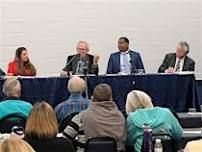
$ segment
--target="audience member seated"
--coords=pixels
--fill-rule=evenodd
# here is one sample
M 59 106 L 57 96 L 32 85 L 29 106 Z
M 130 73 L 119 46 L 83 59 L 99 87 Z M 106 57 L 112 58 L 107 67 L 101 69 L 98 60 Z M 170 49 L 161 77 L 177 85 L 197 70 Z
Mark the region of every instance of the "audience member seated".
M 24 47 L 19 47 L 16 51 L 15 57 L 14 61 L 10 62 L 8 66 L 8 68 L 7 75 L 10 76 L 16 76 L 20 75 L 23 76 L 35 76 L 36 74 L 36 70 L 34 66 L 30 61 L 28 55 L 27 49 Z
M 30 103 L 23 101 L 20 99 L 21 93 L 21 85 L 19 81 L 15 78 L 9 78 L 7 79 L 6 79 L 3 85 L 3 92 L 6 96 L 6 98 L 2 101 L 0 103 L 0 119 L 1 119 L 6 116 L 12 114 L 16 114 L 21 115 L 27 117 L 29 114 L 32 107 L 32 105 Z
M 0 144 L 0 152 L 35 152 L 31 146 L 25 141 L 21 139 L 7 139 L 3 140 Z
M 44 101 L 40 103 L 36 103 L 33 107 L 27 120 L 25 131 L 25 140 L 38 152 L 57 152 L 55 151 L 62 152 L 73 152 L 74 150 L 71 141 L 62 137 L 56 137 L 58 133 L 58 126 L 56 116 L 53 109 L 52 108 L 49 104 Z
M 202 139 L 199 140 L 191 141 L 187 143 L 185 147 L 184 152 L 201 152 L 202 150 Z
M 134 148 L 135 152 L 140 152 L 143 140 L 143 125 L 147 125 L 152 128 L 153 133 L 156 134 L 160 133 L 169 134 L 174 140 L 178 140 L 181 139 L 183 130 L 178 121 L 173 115 L 169 109 L 165 108 L 157 107 L 153 107 L 153 105 L 151 101 L 151 98 L 145 93 L 141 91 L 136 90 L 132 90 L 127 96 L 126 107 L 126 112 L 128 113 L 127 122 L 127 136 L 128 134 L 127 144 L 130 146 L 134 146 Z
M 89 106 L 90 102 L 90 100 L 83 97 L 82 94 L 85 90 L 85 83 L 83 79 L 79 77 L 75 76 L 74 76 L 69 80 L 68 85 L 68 90 L 70 93 L 71 94 L 69 98 L 65 101 L 56 106 L 55 109 L 56 116 L 59 123 L 60 124 L 64 118 L 65 118 L 71 114 L 75 112 L 80 112 L 84 110 Z
M 78 137 L 78 147 L 77 151 L 82 151 L 88 138 L 93 137 L 107 136 L 112 137 L 116 140 L 118 150 L 124 150 L 125 148 L 126 136 L 126 132 L 125 119 L 121 112 L 118 109 L 114 101 L 112 101 L 112 92 L 111 87 L 107 84 L 102 83 L 102 84 L 97 85 L 94 90 L 92 98 L 92 102 L 90 106 L 79 114 L 73 117 L 72 121 L 65 129 L 63 133 L 64 136 L 73 140 L 77 137 Z

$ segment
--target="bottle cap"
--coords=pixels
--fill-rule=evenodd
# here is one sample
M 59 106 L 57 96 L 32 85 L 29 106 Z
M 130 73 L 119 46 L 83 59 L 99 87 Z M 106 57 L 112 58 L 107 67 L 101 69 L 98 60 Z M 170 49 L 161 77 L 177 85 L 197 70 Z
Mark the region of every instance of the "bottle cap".
M 156 139 L 156 142 L 160 143 L 161 141 L 161 139 Z

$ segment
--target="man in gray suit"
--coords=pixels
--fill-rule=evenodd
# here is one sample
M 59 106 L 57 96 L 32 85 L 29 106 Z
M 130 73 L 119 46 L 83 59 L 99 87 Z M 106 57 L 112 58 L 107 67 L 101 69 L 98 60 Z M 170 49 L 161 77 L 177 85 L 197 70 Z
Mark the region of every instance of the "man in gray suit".
M 184 41 L 182 41 L 178 43 L 176 53 L 172 53 L 166 54 L 165 58 L 164 58 L 163 62 L 159 68 L 158 71 L 160 73 L 171 73 L 185 71 L 194 71 L 195 69 L 195 62 L 189 57 L 187 55 L 189 52 L 189 44 L 186 42 Z

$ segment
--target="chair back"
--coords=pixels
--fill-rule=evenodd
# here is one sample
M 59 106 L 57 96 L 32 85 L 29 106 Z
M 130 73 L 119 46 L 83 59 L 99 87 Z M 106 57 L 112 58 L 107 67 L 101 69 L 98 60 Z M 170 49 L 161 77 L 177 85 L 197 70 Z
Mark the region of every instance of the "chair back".
M 111 137 L 95 137 L 97 138 L 92 138 L 87 141 L 86 144 L 84 152 L 117 152 L 117 148 L 115 139 Z
M 25 128 L 26 122 L 26 118 L 27 120 L 26 116 L 23 116 L 19 114 L 11 114 L 9 115 L 8 115 L 4 117 L 1 119 L 0 120 L 0 133 L 11 133 L 11 130 L 13 126 L 17 126 Z
M 74 116 L 80 112 L 74 112 L 64 118 L 59 125 L 59 132 L 63 132 L 66 127 L 71 121 Z
M 163 152 L 174 152 L 176 151 L 176 147 L 174 139 L 168 134 L 153 134 L 152 136 L 153 146 L 155 143 L 155 139 L 161 139 L 161 141 L 163 148 Z

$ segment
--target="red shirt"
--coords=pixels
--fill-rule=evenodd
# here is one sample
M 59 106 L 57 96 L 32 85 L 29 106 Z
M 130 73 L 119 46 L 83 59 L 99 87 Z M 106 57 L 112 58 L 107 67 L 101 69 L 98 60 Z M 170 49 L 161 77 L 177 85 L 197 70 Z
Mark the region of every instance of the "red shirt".
M 14 62 L 10 62 L 8 65 L 7 75 L 9 73 L 13 73 L 14 76 L 20 75 L 18 72 L 17 68 L 16 70 L 16 61 L 12 61 Z M 29 69 L 25 69 L 23 75 L 24 76 L 30 76 L 31 74 L 29 73 L 31 73 Z

